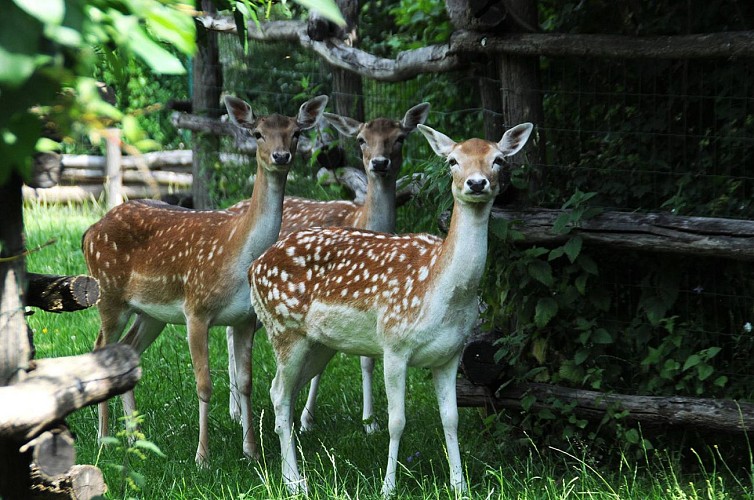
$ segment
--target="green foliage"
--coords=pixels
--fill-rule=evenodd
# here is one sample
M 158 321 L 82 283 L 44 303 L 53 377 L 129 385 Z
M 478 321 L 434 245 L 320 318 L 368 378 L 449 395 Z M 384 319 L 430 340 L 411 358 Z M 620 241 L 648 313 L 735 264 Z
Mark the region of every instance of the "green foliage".
M 147 452 L 162 459 L 167 457 L 156 444 L 148 440 L 140 429 L 145 422 L 145 416 L 135 412 L 134 414 L 123 416 L 119 420 L 123 428 L 117 432 L 114 437 L 104 437 L 101 441 L 101 454 L 103 448 L 111 448 L 111 454 L 122 456 L 120 462 L 108 461 L 98 462 L 94 465 L 101 465 L 114 471 L 119 481 L 115 482 L 111 481 L 108 485 L 111 492 L 119 492 L 121 497 L 127 497 L 128 493 L 139 493 L 146 485 L 147 481 L 146 476 L 137 470 L 148 460 L 154 459 L 154 457 L 148 457 Z
M 13 0 L 0 19 L 0 109 L 4 109 L 0 117 L 0 183 L 4 183 L 13 169 L 25 176 L 29 176 L 33 152 L 55 148 L 55 140 L 41 140 L 43 117 L 55 126 L 54 135 L 64 138 L 72 132 L 87 133 L 96 138 L 99 130 L 123 117 L 121 112 L 101 100 L 92 77 L 98 60 L 97 51 L 123 50 L 139 58 L 154 71 L 160 73 L 181 73 L 185 71 L 180 61 L 162 46 L 163 40 L 187 55 L 193 51 L 194 23 L 188 12 L 179 9 L 180 4 L 155 0 L 49 0 L 42 2 L 27 0 Z

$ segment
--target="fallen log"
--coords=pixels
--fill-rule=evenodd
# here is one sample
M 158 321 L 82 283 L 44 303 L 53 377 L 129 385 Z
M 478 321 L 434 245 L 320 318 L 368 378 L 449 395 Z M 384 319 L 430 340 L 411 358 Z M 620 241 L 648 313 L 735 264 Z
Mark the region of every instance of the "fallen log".
M 96 304 L 99 297 L 99 285 L 96 278 L 84 275 L 74 276 L 62 276 L 27 273 L 28 282 L 26 295 L 27 305 L 39 308 L 49 312 L 65 312 L 76 311 L 88 308 Z
M 31 486 L 29 496 L 30 500 L 91 500 L 106 493 L 107 489 L 102 472 L 99 468 L 91 465 L 74 465 L 63 477 L 53 480 L 47 478 L 40 474 L 39 469 L 33 464 L 31 468 Z
M 574 404 L 572 411 L 577 417 L 595 421 L 601 420 L 609 409 L 616 411 L 627 411 L 626 421 L 660 425 L 676 425 L 689 426 L 729 432 L 748 432 L 754 429 L 754 404 L 734 401 L 704 398 L 641 396 L 608 393 L 578 389 L 574 389 L 542 383 L 518 383 L 505 386 L 496 392 L 487 386 L 477 386 L 463 378 L 459 378 L 457 384 L 457 399 L 459 407 L 485 407 L 497 410 L 503 409 L 521 410 L 523 397 L 534 396 L 536 399 L 529 409 L 538 410 L 553 407 L 553 401 L 558 400 L 566 404 Z
M 36 360 L 34 368 L 28 372 L 25 379 L 13 385 L 0 387 L 0 438 L 28 440 L 74 411 L 85 406 L 103 401 L 133 388 L 141 376 L 138 355 L 131 347 L 123 344 L 116 344 L 90 353 L 77 356 Z

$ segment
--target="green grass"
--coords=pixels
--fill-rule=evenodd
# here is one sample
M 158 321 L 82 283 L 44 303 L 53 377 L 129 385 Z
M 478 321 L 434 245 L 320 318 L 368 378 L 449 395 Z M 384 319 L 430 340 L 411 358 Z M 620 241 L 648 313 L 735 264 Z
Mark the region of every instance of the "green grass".
M 263 448 L 263 461 L 254 464 L 241 456 L 241 427 L 230 421 L 228 410 L 227 356 L 223 328 L 212 329 L 210 343 L 213 389 L 210 418 L 211 468 L 199 471 L 193 462 L 198 435 L 197 418 L 198 408 L 184 326 L 169 326 L 142 358 L 143 376 L 136 390 L 137 404 L 145 419 L 141 431 L 166 454 L 163 458 L 148 452 L 144 461 L 116 446 L 99 446 L 96 439 L 97 407 L 84 408 L 67 418 L 76 439 L 79 463 L 95 463 L 104 470 L 112 498 L 197 499 L 287 498 L 281 483 L 278 440 L 273 430 L 274 419 L 268 392 L 275 368 L 273 353 L 263 333 L 257 335 L 254 353 L 254 383 L 253 401 Z M 738 482 L 720 460 L 713 470 L 700 467 L 692 474 L 682 474 L 677 461 L 659 455 L 634 464 L 619 456 L 611 470 L 597 469 L 587 451 L 582 454 L 537 447 L 531 440 L 514 439 L 503 432 L 487 429 L 480 411 L 461 408 L 459 438 L 472 498 L 516 498 L 525 499 L 604 498 L 738 498 L 751 489 L 751 480 Z M 321 387 L 316 431 L 300 437 L 301 470 L 307 476 L 312 498 L 378 498 L 387 453 L 386 400 L 379 376 L 374 394 L 382 430 L 371 436 L 364 435 L 360 418 L 361 388 L 358 361 L 356 357 L 337 356 L 328 368 Z M 407 386 L 407 425 L 401 445 L 401 469 L 398 478 L 398 498 L 454 498 L 446 486 L 448 477 L 441 426 L 428 371 L 411 370 Z M 103 213 L 98 207 L 49 206 L 35 205 L 25 209 L 26 232 L 30 249 L 55 238 L 56 243 L 33 252 L 27 260 L 30 271 L 57 274 L 86 273 L 80 242 L 83 231 Z M 51 314 L 37 311 L 28 321 L 34 330 L 38 357 L 70 356 L 90 352 L 100 324 L 95 309 L 73 313 Z M 113 466 L 123 463 L 127 454 L 132 468 L 145 477 L 145 486 L 139 491 L 128 489 Z M 114 418 L 122 414 L 119 400 L 111 402 Z

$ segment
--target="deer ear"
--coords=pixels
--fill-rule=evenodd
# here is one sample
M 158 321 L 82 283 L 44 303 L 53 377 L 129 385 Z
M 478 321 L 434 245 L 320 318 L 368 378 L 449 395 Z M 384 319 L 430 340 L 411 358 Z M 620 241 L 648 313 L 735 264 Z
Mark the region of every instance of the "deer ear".
M 430 103 L 424 102 L 409 109 L 406 113 L 401 122 L 401 126 L 405 131 L 410 132 L 416 128 L 418 124 L 422 124 L 427 120 L 430 107 Z
M 236 125 L 243 128 L 252 128 L 255 120 L 251 106 L 241 99 L 230 96 L 225 96 L 224 101 L 229 116 L 232 122 Z
M 357 135 L 362 125 L 362 123 L 354 119 L 330 113 L 324 113 L 323 116 L 327 122 L 345 136 L 352 136 Z
M 438 156 L 445 157 L 449 155 L 456 143 L 446 135 L 422 124 L 418 124 L 417 127 L 419 131 L 423 134 L 428 141 L 431 147 Z
M 522 123 L 506 131 L 501 140 L 497 143 L 498 147 L 505 156 L 512 156 L 523 148 L 527 141 L 534 127 L 532 123 Z
M 311 99 L 302 104 L 300 108 L 296 119 L 299 126 L 302 130 L 307 130 L 313 128 L 322 117 L 325 108 L 328 102 L 328 97 L 323 95 Z

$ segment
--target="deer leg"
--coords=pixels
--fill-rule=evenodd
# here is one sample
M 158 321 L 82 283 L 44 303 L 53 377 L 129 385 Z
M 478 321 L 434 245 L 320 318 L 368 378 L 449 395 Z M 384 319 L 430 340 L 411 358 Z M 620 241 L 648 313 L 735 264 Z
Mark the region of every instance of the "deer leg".
M 236 384 L 236 390 L 243 433 L 243 451 L 245 456 L 254 460 L 260 459 L 253 426 L 253 413 L 251 403 L 252 381 L 252 362 L 253 342 L 256 329 L 256 318 L 251 321 L 226 330 L 232 334 L 232 358 L 235 364 L 229 369 L 236 374 L 232 377 Z M 231 341 L 230 336 L 228 340 L 230 345 Z M 230 398 L 233 399 L 233 391 Z
M 363 403 L 363 408 L 362 419 L 366 433 L 371 434 L 378 430 L 378 426 L 375 420 L 374 414 L 373 403 L 372 384 L 375 361 L 373 358 L 361 356 L 360 360 L 362 377 Z
M 384 375 L 388 406 L 389 453 L 385 476 L 382 488 L 382 496 L 389 496 L 395 488 L 397 465 L 400 441 L 405 425 L 405 390 L 407 363 L 406 358 L 390 353 L 385 353 L 384 360 Z
M 301 414 L 300 423 L 300 430 L 303 432 L 308 432 L 314 428 L 315 421 L 314 417 L 315 411 L 315 406 L 319 384 L 322 373 L 320 373 L 311 378 L 309 391 L 306 403 Z
M 132 314 L 129 310 L 120 305 L 114 305 L 101 301 L 98 307 L 101 320 L 101 327 L 94 345 L 95 350 L 110 344 L 117 342 Z M 98 404 L 98 439 L 108 436 L 109 418 L 109 409 L 107 400 Z
M 146 349 L 150 346 L 163 330 L 166 324 L 163 322 L 141 313 L 136 316 L 134 323 L 125 336 L 121 339 L 121 343 L 131 346 L 141 356 Z M 122 395 L 123 409 L 125 416 L 131 416 L 136 410 L 136 406 L 133 388 Z
M 209 367 L 208 338 L 209 323 L 191 316 L 187 321 L 189 346 L 196 384 L 196 388 L 199 401 L 199 440 L 195 460 L 198 466 L 206 468 L 209 464 L 208 421 L 209 405 L 212 389 Z
M 230 388 L 229 409 L 231 420 L 241 423 L 241 417 L 240 396 L 238 388 L 234 340 L 234 329 L 231 325 L 226 328 L 226 335 L 228 358 L 229 388 Z
M 275 431 L 280 439 L 283 478 L 289 490 L 293 493 L 307 493 L 307 488 L 305 481 L 300 475 L 297 464 L 296 449 L 292 426 L 292 412 L 294 400 L 302 387 L 315 375 L 322 371 L 335 352 L 320 344 L 315 344 L 303 339 L 292 345 L 286 345 L 286 353 L 282 356 L 276 349 L 277 367 L 276 374 L 271 386 L 270 393 L 275 413 Z
M 457 356 L 444 366 L 433 368 L 433 379 L 445 437 L 450 470 L 451 487 L 458 492 L 466 492 L 466 485 L 461 462 L 457 435 L 458 415 L 456 392 L 456 384 L 457 372 L 460 356 Z

